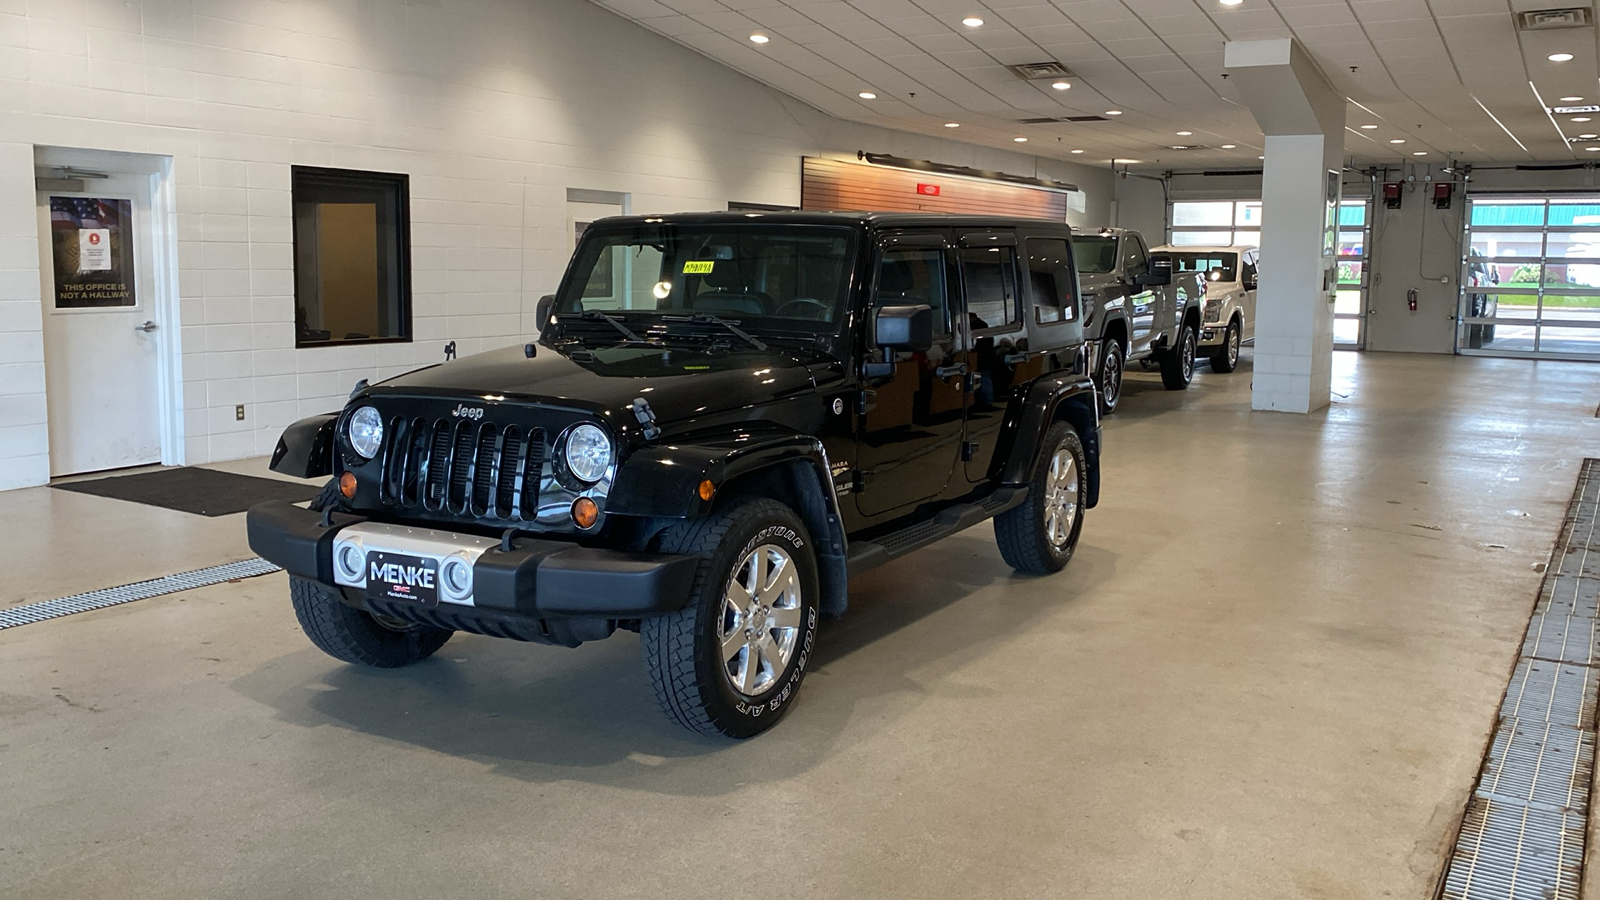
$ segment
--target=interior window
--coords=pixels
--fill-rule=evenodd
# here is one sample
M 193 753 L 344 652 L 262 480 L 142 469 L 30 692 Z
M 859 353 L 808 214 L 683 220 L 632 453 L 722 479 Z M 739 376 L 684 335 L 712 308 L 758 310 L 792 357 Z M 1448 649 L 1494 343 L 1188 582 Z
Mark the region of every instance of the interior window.
M 881 259 L 875 306 L 890 305 L 925 304 L 933 309 L 935 328 L 942 333 L 949 333 L 949 309 L 945 279 L 944 252 L 941 248 L 930 247 L 926 248 L 893 248 L 885 251 Z
M 1028 255 L 1032 300 L 1037 311 L 1037 320 L 1042 324 L 1074 320 L 1077 316 L 1077 300 L 1073 275 L 1069 262 L 1071 251 L 1066 240 L 1029 238 L 1026 244 Z
M 960 255 L 962 275 L 966 291 L 966 304 L 970 329 L 977 330 L 1014 324 L 1018 321 L 1014 272 L 1015 249 L 1011 247 L 964 248 Z
M 1128 235 L 1123 238 L 1124 267 L 1126 277 L 1131 281 L 1135 278 L 1148 272 L 1148 257 L 1143 243 L 1137 236 Z

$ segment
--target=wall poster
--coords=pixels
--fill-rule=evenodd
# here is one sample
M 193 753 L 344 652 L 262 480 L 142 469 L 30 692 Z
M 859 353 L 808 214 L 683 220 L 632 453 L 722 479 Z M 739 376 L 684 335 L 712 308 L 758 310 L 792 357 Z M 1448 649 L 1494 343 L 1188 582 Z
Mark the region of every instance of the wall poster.
M 56 309 L 135 306 L 137 302 L 134 291 L 134 265 L 131 200 L 52 196 L 49 200 Z

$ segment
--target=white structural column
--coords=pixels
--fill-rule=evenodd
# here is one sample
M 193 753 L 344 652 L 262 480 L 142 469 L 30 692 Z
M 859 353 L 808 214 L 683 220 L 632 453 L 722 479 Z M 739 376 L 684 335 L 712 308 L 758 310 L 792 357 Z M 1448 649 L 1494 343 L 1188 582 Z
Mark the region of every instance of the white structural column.
M 1224 60 L 1232 81 L 1265 134 L 1261 263 L 1258 293 L 1252 401 L 1254 409 L 1307 413 L 1326 407 L 1330 401 L 1337 241 L 1337 222 L 1345 123 L 1345 102 L 1299 43 L 1289 38 L 1227 43 Z

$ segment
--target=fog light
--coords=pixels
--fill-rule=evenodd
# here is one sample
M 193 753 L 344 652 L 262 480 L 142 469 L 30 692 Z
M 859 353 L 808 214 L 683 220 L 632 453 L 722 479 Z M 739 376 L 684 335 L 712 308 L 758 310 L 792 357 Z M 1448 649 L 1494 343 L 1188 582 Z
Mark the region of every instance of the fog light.
M 355 475 L 349 471 L 344 471 L 339 478 L 339 490 L 342 496 L 348 499 L 353 498 L 356 492 L 357 486 L 357 480 Z
M 471 594 L 473 585 L 473 568 L 464 560 L 458 557 L 447 558 L 440 569 L 440 583 L 446 596 L 455 599 L 463 599 Z
M 706 479 L 699 482 L 697 494 L 704 501 L 709 501 L 713 498 L 715 491 L 715 485 L 711 480 Z
M 363 580 L 365 557 L 364 549 L 355 543 L 343 543 L 338 548 L 336 555 L 337 565 L 346 581 L 359 582 Z
M 581 528 L 586 529 L 591 527 L 597 522 L 599 511 L 597 505 L 592 499 L 585 497 L 579 497 L 573 504 L 571 508 L 571 514 L 574 522 Z

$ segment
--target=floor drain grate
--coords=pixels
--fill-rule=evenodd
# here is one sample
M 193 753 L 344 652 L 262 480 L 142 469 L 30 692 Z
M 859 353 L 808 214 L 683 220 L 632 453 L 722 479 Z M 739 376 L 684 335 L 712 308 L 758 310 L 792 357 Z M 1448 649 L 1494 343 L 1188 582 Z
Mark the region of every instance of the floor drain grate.
M 237 579 L 263 575 L 278 572 L 281 568 L 258 557 L 245 560 L 166 576 L 146 581 L 0 610 L 0 630 L 64 616 L 211 585 Z
M 1587 817 L 1595 758 L 1596 698 L 1600 691 L 1600 631 L 1597 622 L 1597 598 L 1600 594 L 1600 460 L 1588 459 L 1584 464 L 1526 634 L 1521 653 L 1500 710 L 1500 716 L 1440 887 L 1444 900 L 1578 900 L 1581 885 Z

